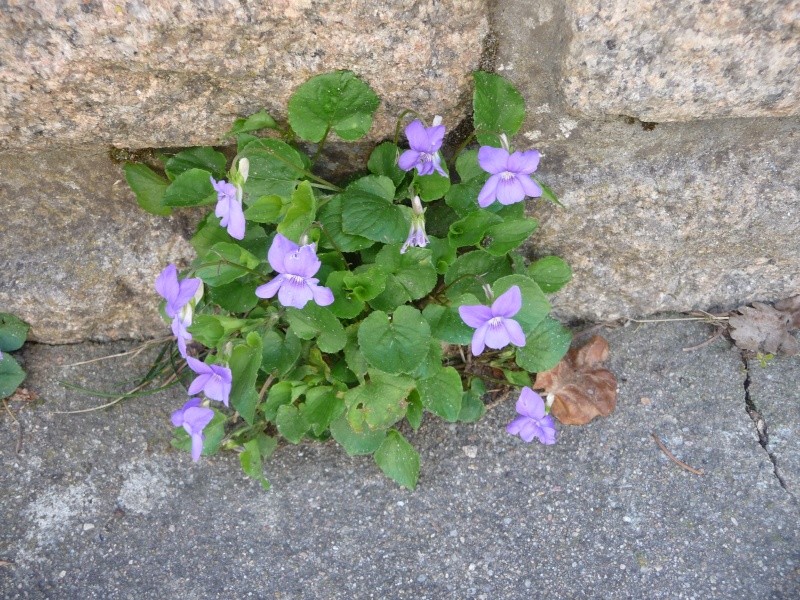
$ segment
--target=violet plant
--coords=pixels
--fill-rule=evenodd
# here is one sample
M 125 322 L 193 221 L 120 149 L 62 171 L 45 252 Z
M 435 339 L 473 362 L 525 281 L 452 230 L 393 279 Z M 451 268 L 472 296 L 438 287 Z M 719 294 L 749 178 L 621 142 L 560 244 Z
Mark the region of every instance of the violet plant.
M 336 440 L 349 455 L 372 455 L 383 473 L 412 490 L 419 477 L 419 455 L 405 437 L 430 414 L 451 422 L 472 422 L 483 416 L 486 387 L 520 387 L 519 415 L 507 429 L 527 441 L 555 442 L 556 432 L 543 401 L 530 390 L 532 374 L 554 367 L 570 347 L 571 333 L 549 315 L 548 296 L 570 280 L 570 267 L 556 256 L 530 262 L 522 248 L 538 225 L 528 214 L 536 197 L 558 202 L 535 174 L 541 154 L 533 149 L 514 150 L 508 142 L 523 124 L 524 100 L 510 82 L 494 74 L 475 72 L 474 130 L 448 163 L 441 152 L 447 129 L 440 117 L 403 113 L 393 140 L 378 144 L 368 158 L 367 170 L 336 184 L 315 174 L 315 165 L 332 133 L 344 142 L 360 139 L 369 131 L 379 100 L 371 88 L 348 70 L 315 76 L 296 90 L 288 103 L 288 123 L 280 124 L 264 111 L 236 120 L 228 135 L 235 144 L 234 157 L 210 147 L 192 148 L 162 158 L 163 175 L 144 164 L 125 164 L 126 178 L 143 209 L 163 216 L 180 207 L 213 205 L 215 209 L 201 220 L 192 241 L 198 257 L 179 278 L 175 266 L 168 266 L 156 283 L 177 343 L 171 357 L 193 398 L 173 414 L 176 447 L 191 451 L 193 460 L 226 449 L 238 450 L 244 471 L 268 487 L 261 464 L 282 438 L 294 444 L 307 440 Z

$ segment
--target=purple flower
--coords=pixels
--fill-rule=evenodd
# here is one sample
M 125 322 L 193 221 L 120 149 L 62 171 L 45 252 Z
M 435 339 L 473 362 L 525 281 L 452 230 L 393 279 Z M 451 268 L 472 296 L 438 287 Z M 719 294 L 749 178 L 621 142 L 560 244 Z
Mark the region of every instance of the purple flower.
M 523 441 L 530 443 L 534 438 L 538 438 L 541 443 L 548 445 L 556 443 L 557 433 L 552 415 L 546 414 L 545 404 L 541 396 L 528 387 L 524 387 L 516 404 L 516 411 L 520 415 L 507 425 L 507 432 L 513 435 L 519 435 Z
M 501 349 L 510 343 L 519 347 L 525 346 L 526 339 L 521 327 L 518 322 L 510 318 L 517 314 L 521 308 L 521 292 L 519 286 L 513 286 L 494 301 L 491 307 L 483 305 L 467 305 L 459 307 L 459 313 L 462 319 L 467 325 L 476 329 L 472 339 L 472 353 L 476 356 L 482 353 L 486 346 L 493 349 Z
M 204 436 L 202 432 L 205 427 L 214 418 L 214 413 L 212 409 L 200 406 L 201 399 L 196 397 L 187 401 L 182 408 L 172 413 L 171 418 L 172 424 L 176 427 L 182 426 L 191 437 L 192 443 L 192 458 L 196 463 L 199 459 L 202 451 Z
M 330 305 L 334 300 L 333 294 L 329 288 L 318 285 L 318 279 L 313 277 L 321 266 L 321 261 L 317 257 L 314 243 L 299 246 L 281 234 L 277 234 L 268 252 L 269 265 L 279 274 L 269 282 L 258 287 L 255 292 L 259 298 L 272 298 L 277 292 L 280 303 L 288 307 L 303 308 L 308 301 L 313 299 L 320 306 Z
M 212 185 L 217 193 L 218 199 L 215 210 L 215 214 L 220 220 L 220 225 L 226 228 L 230 236 L 239 240 L 244 239 L 245 231 L 245 220 L 242 207 L 242 192 L 240 187 L 220 179 L 219 183 L 210 177 Z
M 175 318 L 183 307 L 195 296 L 201 284 L 200 278 L 189 278 L 178 282 L 177 273 L 177 268 L 174 264 L 170 264 L 160 273 L 155 283 L 155 287 L 157 291 L 166 301 L 165 313 L 171 318 Z
M 419 196 L 415 196 L 412 200 L 412 205 L 413 213 L 411 219 L 411 227 L 407 238 L 400 250 L 400 254 L 404 254 L 410 246 L 420 247 L 426 247 L 429 243 L 425 228 L 425 222 L 424 213 Z
M 509 153 L 507 149 L 484 146 L 479 149 L 478 158 L 479 164 L 483 170 L 491 174 L 478 196 L 478 202 L 481 207 L 487 207 L 496 200 L 505 205 L 511 204 L 522 201 L 526 196 L 535 197 L 541 196 L 542 191 L 539 185 L 531 179 L 530 174 L 534 172 L 538 166 L 540 154 L 537 150 Z
M 171 327 L 173 333 L 177 339 L 177 343 L 181 357 L 187 358 L 186 342 L 193 340 L 191 333 L 189 333 L 187 329 L 192 323 L 191 312 L 182 310 L 180 314 L 173 319 Z
M 405 132 L 411 149 L 404 152 L 399 158 L 398 165 L 403 171 L 410 171 L 415 166 L 419 175 L 429 175 L 436 171 L 441 175 L 447 177 L 446 173 L 441 166 L 441 158 L 438 152 L 442 144 L 446 128 L 440 124 L 441 118 L 437 116 L 432 127 L 426 128 L 420 120 L 415 120 L 406 127 Z
M 229 397 L 232 385 L 232 374 L 229 368 L 219 365 L 208 365 L 190 356 L 186 356 L 186 360 L 189 366 L 198 376 L 193 380 L 187 392 L 192 395 L 202 391 L 209 399 L 223 402 L 226 407 L 229 406 Z

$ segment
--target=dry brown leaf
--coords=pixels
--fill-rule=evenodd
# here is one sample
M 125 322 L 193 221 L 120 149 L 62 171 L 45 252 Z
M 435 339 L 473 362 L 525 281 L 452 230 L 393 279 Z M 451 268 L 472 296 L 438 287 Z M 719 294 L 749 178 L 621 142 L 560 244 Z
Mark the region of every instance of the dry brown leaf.
M 794 296 L 775 303 L 775 307 L 776 309 L 786 313 L 792 318 L 790 323 L 791 329 L 800 329 L 800 294 Z
M 794 317 L 791 313 L 776 309 L 767 304 L 755 302 L 752 307 L 741 307 L 737 309 L 739 314 L 734 313 L 729 317 L 730 334 L 735 343 L 739 348 L 755 352 L 777 353 L 781 352 L 787 355 L 796 355 L 800 350 L 797 340 L 790 334 Z
M 609 348 L 607 341 L 600 336 L 593 336 L 586 344 L 579 348 L 571 349 L 558 365 L 549 371 L 538 373 L 533 388 L 544 390 L 546 394 L 553 394 L 555 398 L 551 408 L 551 414 L 562 423 L 572 425 L 586 424 L 596 417 L 609 415 L 616 407 L 617 382 L 613 372 L 599 366 L 608 358 Z

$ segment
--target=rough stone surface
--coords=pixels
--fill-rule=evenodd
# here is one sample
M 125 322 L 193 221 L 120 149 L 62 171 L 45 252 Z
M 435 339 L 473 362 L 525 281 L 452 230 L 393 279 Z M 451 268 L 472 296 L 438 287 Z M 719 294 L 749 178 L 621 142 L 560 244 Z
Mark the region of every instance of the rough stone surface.
M 800 48 L 798 44 L 800 4 L 797 0 L 727 0 L 710 3 L 699 0 L 637 0 L 568 0 L 567 18 L 572 30 L 563 68 L 563 93 L 571 109 L 588 116 L 601 118 L 611 115 L 628 115 L 644 121 L 658 122 L 729 117 L 786 116 L 800 114 Z
M 486 0 L 460 0 L 375 3 L 365 0 L 282 0 L 268 4 L 252 0 L 197 0 L 175 4 L 144 1 L 122 3 L 105 0 L 79 3 L 56 3 L 40 0 L 4 7 L 0 17 L 0 82 L 5 89 L 0 101 L 0 147 L 35 147 L 49 144 L 108 143 L 132 148 L 216 144 L 235 117 L 265 108 L 282 117 L 290 92 L 308 77 L 336 69 L 351 69 L 367 80 L 383 100 L 375 130 L 379 137 L 392 130 L 398 113 L 410 107 L 424 114 L 442 113 L 449 122 L 456 122 L 465 115 L 472 70 L 478 67 L 488 26 Z
M 554 298 L 560 315 L 567 318 L 607 319 L 648 314 L 666 310 L 729 309 L 754 300 L 776 300 L 796 294 L 800 286 L 800 248 L 796 242 L 800 233 L 800 170 L 796 159 L 800 146 L 800 124 L 795 119 L 722 120 L 703 124 L 664 124 L 647 131 L 638 124 L 584 122 L 564 141 L 540 145 L 545 154 L 539 171 L 564 202 L 564 209 L 538 201 L 530 210 L 543 221 L 528 250 L 533 255 L 560 254 L 574 267 L 574 280 Z
M 422 455 L 422 478 L 416 492 L 403 491 L 382 476 L 368 457 L 350 458 L 333 445 L 282 446 L 265 469 L 274 486 L 269 493 L 242 477 L 235 455 L 219 455 L 196 464 L 168 447 L 170 412 L 183 401 L 181 391 L 128 402 L 109 411 L 67 416 L 52 411 L 85 408 L 101 402 L 60 387 L 59 380 L 107 388 L 145 367 L 145 357 L 68 367 L 70 363 L 119 351 L 126 345 L 28 346 L 21 355 L 30 376 L 26 386 L 42 395 L 35 405 L 12 400 L 9 407 L 22 425 L 22 451 L 16 453 L 20 429 L 5 410 L 0 416 L 0 594 L 5 598 L 156 599 L 193 597 L 462 599 L 467 598 L 764 598 L 788 600 L 800 594 L 799 505 L 779 483 L 746 409 L 743 368 L 739 354 L 722 339 L 691 354 L 680 350 L 705 340 L 710 328 L 696 323 L 669 323 L 604 331 L 612 347 L 611 367 L 619 377 L 620 395 L 616 412 L 585 427 L 562 427 L 556 446 L 525 445 L 502 430 L 514 413 L 512 402 L 502 403 L 476 425 L 449 425 L 427 418 L 419 432 L 410 436 Z M 653 431 L 678 458 L 705 473 L 698 477 L 670 462 L 652 441 Z M 776 377 L 790 374 L 785 363 L 774 363 Z M 797 436 L 786 441 L 796 449 Z
M 790 358 L 778 357 L 762 367 L 756 359 L 748 360 L 749 384 L 749 394 L 755 409 L 760 415 L 765 425 L 764 442 L 774 464 L 776 474 L 780 476 L 787 490 L 799 498 L 800 496 L 800 429 L 800 360 L 796 357 Z
M 107 147 L 87 146 L 67 151 L 63 149 L 30 153 L 8 152 L 0 154 L 0 229 L 3 233 L 0 254 L 0 311 L 13 313 L 31 324 L 30 339 L 53 343 L 69 343 L 87 339 L 133 338 L 169 333 L 157 313 L 158 298 L 153 288 L 155 278 L 168 262 L 183 262 L 193 255 L 186 238 L 194 229 L 188 212 L 169 218 L 154 217 L 141 210 L 127 186 L 121 168 L 110 160 Z

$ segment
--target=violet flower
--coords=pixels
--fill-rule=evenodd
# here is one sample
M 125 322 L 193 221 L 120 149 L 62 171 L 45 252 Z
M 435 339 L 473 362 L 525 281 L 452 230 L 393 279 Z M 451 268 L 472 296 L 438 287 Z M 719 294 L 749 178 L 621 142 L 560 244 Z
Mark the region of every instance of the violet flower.
M 426 234 L 424 212 L 419 196 L 415 196 L 412 200 L 412 205 L 413 213 L 411 219 L 411 227 L 407 238 L 400 250 L 400 254 L 404 254 L 410 246 L 420 247 L 425 247 L 429 244 L 429 240 Z
M 472 339 L 472 353 L 476 356 L 482 353 L 486 346 L 493 349 L 501 349 L 510 343 L 519 347 L 525 346 L 526 340 L 524 333 L 519 323 L 511 318 L 518 313 L 521 308 L 521 292 L 519 286 L 513 286 L 492 302 L 491 307 L 483 305 L 467 305 L 459 307 L 459 313 L 462 319 L 467 325 L 476 329 Z
M 227 408 L 229 405 L 229 398 L 232 385 L 232 374 L 230 369 L 221 365 L 207 364 L 190 356 L 186 356 L 186 360 L 190 368 L 198 375 L 193 381 L 188 389 L 188 393 L 192 395 L 202 391 L 208 399 L 222 402 Z
M 200 406 L 201 402 L 201 398 L 195 397 L 187 401 L 182 408 L 172 413 L 171 418 L 172 424 L 176 427 L 182 426 L 191 437 L 192 443 L 192 448 L 191 453 L 193 461 L 197 462 L 202 452 L 204 437 L 202 431 L 214 417 L 214 413 L 212 409 Z
M 320 307 L 332 304 L 334 300 L 333 293 L 329 288 L 318 285 L 318 279 L 313 277 L 321 266 L 321 261 L 317 258 L 315 244 L 306 244 L 299 246 L 281 234 L 276 234 L 268 253 L 269 264 L 279 274 L 270 281 L 258 287 L 255 292 L 259 298 L 272 298 L 277 292 L 280 303 L 285 306 L 303 308 L 308 301 L 313 299 Z
M 220 225 L 226 229 L 231 237 L 240 240 L 244 238 L 245 232 L 245 220 L 240 196 L 241 193 L 238 187 L 221 179 L 218 183 L 213 177 L 210 177 L 212 185 L 217 193 L 218 199 L 215 210 L 215 214 L 220 220 Z
M 399 168 L 406 171 L 416 168 L 419 175 L 431 175 L 435 170 L 441 175 L 447 177 L 446 173 L 441 166 L 441 158 L 438 152 L 442 144 L 446 128 L 441 124 L 441 116 L 436 116 L 431 127 L 426 128 L 420 120 L 415 120 L 406 127 L 405 132 L 411 149 L 404 151 L 398 161 Z
M 541 396 L 528 387 L 524 387 L 516 404 L 516 411 L 520 415 L 507 425 L 507 432 L 513 435 L 519 435 L 522 440 L 529 443 L 536 437 L 543 444 L 550 445 L 556 442 L 557 433 L 552 415 L 546 414 L 545 403 Z
M 537 170 L 540 154 L 537 150 L 509 153 L 507 148 L 497 148 L 483 145 L 478 152 L 478 162 L 482 169 L 491 174 L 478 195 L 478 204 L 485 208 L 497 200 L 503 205 L 507 205 L 522 201 L 526 196 L 537 197 L 542 196 L 542 191 L 539 185 L 531 179 L 530 174 Z
M 190 278 L 179 281 L 177 277 L 177 268 L 174 264 L 170 264 L 161 272 L 156 280 L 155 285 L 156 291 L 166 300 L 165 313 L 171 318 L 175 318 L 179 313 L 183 307 L 193 299 L 200 288 L 201 283 L 201 279 L 197 278 Z
M 192 315 L 191 310 L 187 311 L 185 309 L 190 307 L 190 305 L 186 305 L 179 315 L 174 318 L 172 322 L 171 329 L 177 340 L 178 349 L 180 354 L 183 358 L 187 358 L 187 342 L 193 339 L 192 335 L 188 332 L 187 328 L 192 324 Z

